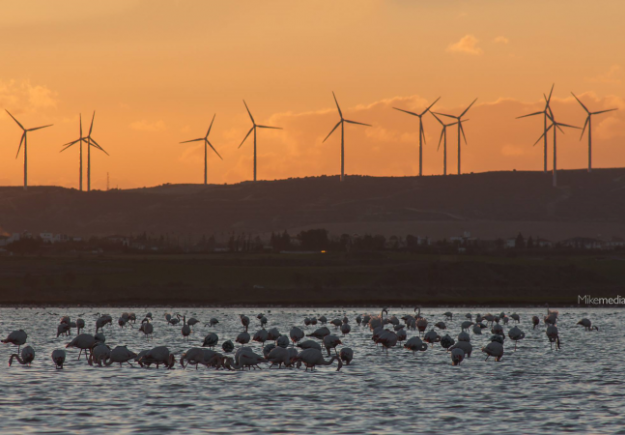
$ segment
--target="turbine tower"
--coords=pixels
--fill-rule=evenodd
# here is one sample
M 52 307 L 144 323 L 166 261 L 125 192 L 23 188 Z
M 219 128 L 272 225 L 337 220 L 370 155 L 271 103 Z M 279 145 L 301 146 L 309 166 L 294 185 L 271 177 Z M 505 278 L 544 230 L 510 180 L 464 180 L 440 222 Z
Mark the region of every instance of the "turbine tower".
M 592 126 L 592 115 L 595 115 L 612 111 L 618 110 L 617 108 L 594 112 L 590 112 L 587 107 L 583 104 L 575 94 L 571 92 L 572 94 L 586 112 L 587 114 L 586 120 L 580 136 L 580 141 L 584 134 L 586 127 L 588 127 L 588 172 L 592 172 L 592 134 L 591 130 Z
M 205 137 L 191 140 L 180 142 L 181 144 L 199 141 L 204 141 L 204 185 L 208 184 L 207 183 L 207 147 L 210 146 L 212 150 L 213 150 L 222 161 L 223 159 L 213 146 L 208 139 L 216 114 L 214 114 Z
M 433 103 L 422 112 L 420 114 L 397 108 L 393 107 L 396 110 L 415 116 L 419 118 L 419 176 L 422 176 L 422 146 L 425 141 L 425 137 L 422 120 L 422 116 L 426 114 L 436 103 L 440 98 L 439 96 Z
M 579 127 L 557 122 L 554 117 L 551 109 L 548 109 L 548 116 L 551 122 L 551 124 L 547 129 L 538 139 L 534 144 L 534 146 L 545 136 L 546 136 L 549 130 L 553 128 L 553 187 L 557 187 L 557 132 L 558 128 L 563 134 L 564 132 L 561 127 L 580 129 Z M 547 98 L 545 95 L 545 99 L 547 102 Z
M 27 190 L 28 183 L 27 172 L 27 132 L 33 131 L 45 128 L 52 126 L 53 124 L 32 128 L 28 129 L 24 128 L 22 124 L 7 110 L 5 109 L 11 118 L 16 122 L 23 132 L 18 149 L 16 156 L 16 160 L 18 158 L 21 148 L 23 142 L 24 146 L 24 190 Z
M 529 117 L 537 115 L 543 114 L 544 128 L 543 132 L 545 133 L 543 141 L 544 151 L 544 172 L 547 173 L 548 171 L 548 148 L 546 131 L 548 130 L 547 123 L 549 116 L 548 111 L 550 111 L 550 102 L 555 84 L 553 84 L 548 97 L 546 97 L 546 102 L 545 107 L 542 111 L 536 112 L 518 117 L 516 118 L 519 119 Z
M 84 139 L 82 135 L 82 125 L 81 114 L 79 114 L 79 139 L 76 140 L 63 145 L 65 148 L 60 151 L 61 153 L 73 145 L 79 143 L 79 189 L 81 192 L 83 189 L 83 165 L 82 150 L 82 146 Z
M 466 145 L 467 142 L 462 123 L 463 122 L 462 118 L 469 110 L 477 100 L 477 97 L 459 116 L 455 116 L 441 113 L 436 113 L 436 114 L 456 119 L 458 127 L 458 175 L 461 175 L 461 133 Z
M 354 121 L 348 120 L 343 118 L 342 112 L 339 105 L 334 92 L 332 92 L 339 114 L 340 120 L 322 142 L 323 143 L 327 140 L 338 127 L 341 126 L 341 171 L 340 182 L 344 181 L 345 176 L 344 169 L 344 165 L 345 161 L 344 156 L 344 126 L 345 122 L 356 125 L 371 126 L 371 125 Z
M 442 127 L 441 133 L 438 144 L 437 151 L 440 150 L 441 142 L 443 140 L 443 148 L 444 162 L 443 175 L 447 175 L 447 127 L 449 127 L 458 124 L 458 122 L 454 122 L 449 124 L 446 124 L 432 112 L 431 113 L 441 125 Z M 468 120 L 463 121 L 467 122 Z
M 282 128 L 269 126 L 261 125 L 256 124 L 254 119 L 244 99 L 243 101 L 245 106 L 253 124 L 252 128 L 248 132 L 238 148 L 242 148 L 241 147 L 252 132 L 254 132 L 254 181 L 257 181 L 257 128 L 273 129 L 277 129 L 282 130 Z
M 61 153 L 75 144 L 82 142 L 87 142 L 87 191 L 90 191 L 91 183 L 91 165 L 90 152 L 91 146 L 103 152 L 108 156 L 109 155 L 97 142 L 91 135 L 92 133 L 95 114 L 95 110 L 92 117 L 92 119 L 88 135 L 76 140 L 68 143 L 64 145 L 66 147 L 61 150 Z M 81 160 L 81 168 L 82 166 L 82 158 Z M 82 176 L 82 169 L 81 171 L 81 178 Z M 81 130 L 82 132 L 82 125 Z

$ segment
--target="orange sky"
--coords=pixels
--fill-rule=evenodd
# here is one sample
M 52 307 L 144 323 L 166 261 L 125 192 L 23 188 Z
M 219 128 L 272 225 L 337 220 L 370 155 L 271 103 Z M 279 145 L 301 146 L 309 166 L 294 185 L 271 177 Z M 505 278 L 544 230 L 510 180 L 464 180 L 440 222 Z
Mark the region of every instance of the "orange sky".
M 260 180 L 339 173 L 340 134 L 320 143 L 338 120 L 331 93 L 334 89 L 347 118 L 374 125 L 370 127 L 346 126 L 346 172 L 373 175 L 415 175 L 418 170 L 418 120 L 393 110 L 392 106 L 417 111 L 440 95 L 436 110 L 458 113 L 477 96 L 465 128 L 469 143 L 463 150 L 463 171 L 542 170 L 542 147 L 531 147 L 543 130 L 540 117 L 517 121 L 514 117 L 540 109 L 542 94 L 555 82 L 553 110 L 559 121 L 582 126 L 585 114 L 569 93 L 573 90 L 593 111 L 615 107 L 622 109 L 594 119 L 594 167 L 625 166 L 624 29 L 625 1 L 563 1 L 463 1 L 353 0 L 304 2 L 282 1 L 192 1 L 128 0 L 97 2 L 42 0 L 4 3 L 0 21 L 0 106 L 11 111 L 26 127 L 54 123 L 54 127 L 29 135 L 29 184 L 78 186 L 78 149 L 59 153 L 62 144 L 78 137 L 78 113 L 87 118 L 96 110 L 94 137 L 110 154 L 93 153 L 93 188 L 105 188 L 107 171 L 113 186 L 126 188 L 169 183 L 200 183 L 203 178 L 202 148 L 177 142 L 203 136 L 213 114 L 218 113 L 210 139 L 225 160 L 209 155 L 209 183 L 238 182 L 252 178 L 252 141 L 236 149 L 251 125 L 241 101 L 244 97 L 258 122 L 285 127 L 284 131 L 259 131 L 258 173 Z M 21 185 L 23 161 L 14 159 L 21 132 L 7 114 L 0 114 L 0 185 Z M 559 167 L 580 168 L 587 165 L 585 140 L 579 142 L 579 131 L 559 135 Z M 429 114 L 425 119 L 424 174 L 442 173 L 442 153 L 435 151 L 441 129 Z M 449 170 L 456 165 L 455 129 L 449 128 Z

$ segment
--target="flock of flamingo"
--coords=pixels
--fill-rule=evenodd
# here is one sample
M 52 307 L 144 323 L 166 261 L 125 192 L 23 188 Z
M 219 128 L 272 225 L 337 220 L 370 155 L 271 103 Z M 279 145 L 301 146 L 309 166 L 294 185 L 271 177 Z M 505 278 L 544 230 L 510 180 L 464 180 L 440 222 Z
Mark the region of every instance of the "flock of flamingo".
M 230 340 L 223 341 L 221 347 L 223 353 L 213 350 L 219 343 L 219 336 L 213 332 L 206 334 L 201 347 L 194 347 L 180 355 L 179 362 L 183 369 L 189 365 L 231 370 L 260 368 L 260 363 L 269 363 L 273 366 L 298 367 L 305 366 L 305 370 L 315 370 L 316 366 L 330 365 L 337 361 L 338 372 L 344 364 L 350 364 L 355 355 L 350 347 L 336 348 L 343 344 L 340 337 L 330 331 L 331 325 L 345 337 L 352 330 L 347 316 L 329 321 L 325 316 L 305 317 L 304 326 L 324 325 L 307 334 L 300 328 L 294 325 L 287 336 L 280 333 L 277 328 L 265 329 L 269 319 L 262 313 L 256 316 L 261 328 L 251 336 L 248 332 L 250 317 L 240 314 L 240 320 L 244 331 L 240 332 L 234 341 L 241 346 L 235 351 L 235 344 Z M 437 331 L 442 332 L 448 328 L 443 320 L 432 325 L 421 314 L 420 308 L 415 308 L 414 313 L 398 317 L 394 315 L 390 316 L 384 307 L 379 315 L 358 315 L 355 320 L 359 328 L 370 328 L 372 341 L 387 353 L 399 345 L 413 352 L 424 351 L 437 343 L 450 353 L 452 365 L 456 366 L 471 356 L 473 349 L 468 329 L 478 336 L 490 327 L 491 336 L 488 344 L 480 349 L 487 356 L 501 362 L 504 353 L 505 325 L 512 321 L 515 325 L 508 330 L 508 336 L 515 344 L 515 352 L 518 344 L 526 335 L 518 326 L 521 317 L 515 313 L 508 316 L 504 313 L 480 315 L 466 314 L 460 325 L 461 331 L 455 341 L 448 333 L 441 337 Z M 69 316 L 62 316 L 55 337 L 69 336 L 74 328 L 77 335 L 64 347 L 79 349 L 78 361 L 83 353 L 89 365 L 106 366 L 135 362 L 142 367 L 161 366 L 170 369 L 176 365 L 176 356 L 165 346 L 159 346 L 136 353 L 121 344 L 112 349 L 107 345 L 103 331 L 106 326 L 112 327 L 113 319 L 109 314 L 100 315 L 95 322 L 95 334 L 84 333 L 85 321 L 80 318 L 73 322 Z M 30 366 L 35 358 L 35 350 L 30 346 L 26 346 L 28 334 L 20 329 L 10 333 L 2 342 L 18 346 L 17 353 L 10 354 L 9 367 L 16 359 L 20 364 Z M 547 313 L 543 318 L 551 348 L 561 349 L 557 326 L 558 312 L 547 309 Z M 181 333 L 184 339 L 188 339 L 194 326 L 201 322 L 196 318 L 177 315 L 165 314 L 168 326 L 181 326 Z M 152 313 L 147 313 L 142 321 L 139 330 L 148 340 L 153 336 L 154 328 Z M 67 355 L 65 349 L 55 349 L 50 355 L 57 369 L 63 368 Z M 118 319 L 119 326 L 136 323 L 137 317 L 133 312 L 125 312 Z M 589 319 L 583 318 L 577 324 L 589 331 L 598 329 Z M 257 354 L 247 345 L 252 340 L 262 345 L 262 355 Z M 211 318 L 204 327 L 213 327 L 219 323 L 218 318 Z M 532 326 L 535 330 L 540 324 L 540 317 L 532 316 Z M 445 320 L 453 320 L 454 313 L 448 311 L 444 314 Z M 408 331 L 418 331 L 417 335 L 408 339 Z M 330 358 L 326 360 L 323 355 L 323 347 Z

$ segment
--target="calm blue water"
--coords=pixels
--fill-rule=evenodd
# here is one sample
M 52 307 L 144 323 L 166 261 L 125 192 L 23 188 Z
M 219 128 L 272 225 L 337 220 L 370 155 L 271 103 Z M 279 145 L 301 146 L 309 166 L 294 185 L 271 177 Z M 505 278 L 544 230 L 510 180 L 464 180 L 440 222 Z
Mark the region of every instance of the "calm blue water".
M 491 335 L 472 336 L 473 356 L 454 368 L 447 353 L 438 345 L 415 355 L 399 346 L 387 354 L 370 340 L 369 328 L 357 327 L 354 317 L 364 309 L 252 309 L 76 308 L 24 309 L 4 308 L 0 310 L 0 334 L 3 338 L 12 330 L 22 328 L 28 333 L 28 342 L 38 353 L 31 368 L 15 364 L 9 368 L 7 362 L 15 347 L 9 344 L 0 346 L 2 390 L 0 397 L 0 433 L 151 433 L 310 433 L 391 434 L 402 433 L 543 434 L 567 432 L 590 433 L 625 433 L 625 403 L 623 351 L 625 347 L 623 311 L 616 309 L 561 309 L 558 324 L 563 349 L 551 351 L 543 325 L 533 332 L 530 318 L 537 313 L 542 320 L 545 309 L 504 310 L 519 313 L 526 336 L 515 353 L 513 343 L 507 338 L 502 362 L 485 361 L 480 349 Z M 205 334 L 214 330 L 222 340 L 234 340 L 242 328 L 237 314 L 247 314 L 251 319 L 250 335 L 261 327 L 255 315 L 263 311 L 269 319 L 268 328 L 275 326 L 285 335 L 294 324 L 311 333 L 318 326 L 305 327 L 302 320 L 307 316 L 325 314 L 329 320 L 347 315 L 353 330 L 342 341 L 355 352 L 353 363 L 336 373 L 336 365 L 321 367 L 314 373 L 293 369 L 227 372 L 204 368 L 146 369 L 125 366 L 91 367 L 84 360 L 76 361 L 78 350 L 68 348 L 65 370 L 56 370 L 50 358 L 52 350 L 64 347 L 70 338 L 56 336 L 56 327 L 62 314 L 86 319 L 86 332 L 93 333 L 98 312 L 112 314 L 115 324 L 106 328 L 107 345 L 125 344 L 134 352 L 165 344 L 179 357 L 184 350 L 201 344 Z M 188 341 L 183 340 L 179 326 L 168 326 L 163 315 L 167 312 L 177 312 L 207 322 L 213 316 L 221 321 L 214 329 L 199 323 Z M 115 322 L 123 311 L 134 311 L 139 319 L 149 310 L 154 314 L 155 335 L 148 343 L 136 326 L 122 329 Z M 431 324 L 445 320 L 450 334 L 456 339 L 465 313 L 487 313 L 483 308 L 453 309 L 454 321 L 446 321 L 442 313 L 447 309 L 425 309 L 422 313 Z M 601 329 L 589 333 L 575 323 L 586 316 Z M 390 309 L 390 315 L 412 314 L 412 309 Z M 254 342 L 251 346 L 261 355 L 261 345 Z

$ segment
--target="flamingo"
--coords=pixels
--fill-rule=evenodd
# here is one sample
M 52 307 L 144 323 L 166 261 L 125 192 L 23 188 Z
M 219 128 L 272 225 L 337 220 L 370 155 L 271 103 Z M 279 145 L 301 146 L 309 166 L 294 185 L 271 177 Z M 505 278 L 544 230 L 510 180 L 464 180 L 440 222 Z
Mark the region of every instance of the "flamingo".
M 153 364 L 156 364 L 158 370 L 160 365 L 164 365 L 168 369 L 172 369 L 175 363 L 175 358 L 174 354 L 170 352 L 166 346 L 158 346 L 148 351 L 140 358 L 138 362 L 141 366 Z
M 18 346 L 18 353 L 19 353 L 21 346 L 25 344 L 27 340 L 27 334 L 24 330 L 20 329 L 21 330 L 12 331 L 1 343 L 9 343 Z
M 266 345 L 262 349 L 264 357 L 267 358 L 268 354 L 274 349 L 277 347 L 274 343 L 270 343 Z
M 321 324 L 326 324 L 327 322 L 327 317 L 324 315 L 323 315 L 319 317 L 318 320 Z
M 297 344 L 297 348 L 298 347 L 305 350 L 308 349 L 314 349 L 321 350 L 321 345 L 318 343 L 314 341 L 310 340 L 306 340 L 302 342 Z
M 203 347 L 207 347 L 211 348 L 217 345 L 219 339 L 217 334 L 213 333 L 210 333 L 205 336 L 202 346 Z
M 462 321 L 461 328 L 462 330 L 466 330 L 471 327 L 471 326 L 475 324 L 471 321 L 464 321 L 463 323 Z
M 560 343 L 557 326 L 553 325 L 549 325 L 546 330 L 546 334 L 550 342 L 551 349 L 553 349 L 553 344 L 555 341 L 556 345 L 556 350 L 560 349 Z
M 333 319 L 330 323 L 334 325 L 335 327 L 335 329 L 337 329 L 344 323 L 339 319 Z
M 61 335 L 70 335 L 70 324 L 68 323 L 60 323 L 57 327 L 57 333 L 56 337 L 58 338 Z
M 294 344 L 300 341 L 304 336 L 305 335 L 303 331 L 299 328 L 295 326 L 293 327 L 292 327 L 289 333 L 291 340 Z
M 418 329 L 421 334 L 425 334 L 424 333 L 427 327 L 428 323 L 427 319 L 426 319 L 422 317 L 418 317 L 416 320 L 416 325 Z
M 250 336 L 248 332 L 246 331 L 239 333 L 235 341 L 243 345 L 247 344 L 250 340 Z
M 378 339 L 376 340 L 376 344 L 382 344 L 388 355 L 388 349 L 394 347 L 398 341 L 398 337 L 396 333 L 392 331 L 388 330 L 383 330 L 379 335 Z
M 404 344 L 404 348 L 411 350 L 413 354 L 417 351 L 426 351 L 428 346 L 426 345 L 428 344 L 423 343 L 420 337 L 416 336 L 411 338 Z
M 325 336 L 330 335 L 330 330 L 326 327 L 321 327 L 316 330 L 312 333 L 307 335 L 309 337 L 313 337 L 322 340 Z
M 267 332 L 267 340 L 272 341 L 276 340 L 282 335 L 276 327 L 269 329 Z
M 260 322 L 262 328 L 263 327 L 268 323 L 268 319 L 264 316 L 260 318 Z
M 180 363 L 183 368 L 186 368 L 185 361 L 188 361 L 188 363 L 196 365 L 196 371 L 199 363 L 202 359 L 204 354 L 204 349 L 195 347 L 197 348 L 192 348 L 182 354 L 180 358 Z
M 582 325 L 585 329 L 587 331 L 592 331 L 593 329 L 598 331 L 600 329 L 596 326 L 592 326 L 592 325 L 591 321 L 587 318 L 583 318 L 576 324 L 578 325 Z
M 66 345 L 66 349 L 71 347 L 80 349 L 80 351 L 77 359 L 79 360 L 81 355 L 84 350 L 87 361 L 88 360 L 87 351 L 92 349 L 96 344 L 103 341 L 99 340 L 94 335 L 84 333 L 77 336 Z
M 264 344 L 268 339 L 268 333 L 265 329 L 261 329 L 255 333 L 252 339 L 252 340 L 260 343 L 264 345 Z
M 482 352 L 487 354 L 486 361 L 491 356 L 495 357 L 495 361 L 500 362 L 504 352 L 504 348 L 502 344 L 497 341 L 493 341 L 482 348 Z
M 438 322 L 433 326 L 439 329 L 444 330 L 446 329 L 446 324 L 444 322 L 440 321 L 441 322 Z
M 312 326 L 317 325 L 318 321 L 319 320 L 315 317 L 312 317 L 310 320 Z
M 515 343 L 515 352 L 517 348 L 517 342 L 525 337 L 524 333 L 521 329 L 516 326 L 515 326 L 509 330 L 508 334 L 509 338 L 513 340 Z
M 538 316 L 534 316 L 532 317 L 533 329 L 536 329 L 539 325 L 539 323 L 540 321 Z
M 475 324 L 472 329 L 473 333 L 477 335 L 481 335 L 482 333 L 482 329 L 480 325 L 481 324 Z
M 362 316 L 359 314 L 356 318 L 357 325 L 359 325 L 360 326 L 362 322 Z
M 102 367 L 102 363 L 107 360 L 110 356 L 111 348 L 103 343 L 99 343 L 94 346 L 91 351 L 91 354 L 88 361 L 92 367 L 95 362 L 98 366 Z
M 231 340 L 227 340 L 222 343 L 222 348 L 224 352 L 228 353 L 233 351 L 234 349 L 234 345 Z
M 266 359 L 270 362 L 272 367 L 277 364 L 280 369 L 283 363 L 287 368 L 292 365 L 291 360 L 291 356 L 289 352 L 286 348 L 279 347 L 275 347 L 266 355 Z
M 520 316 L 516 313 L 511 314 L 510 316 L 516 323 L 520 323 Z
M 143 332 L 146 339 L 150 337 L 149 336 L 153 334 L 153 326 L 150 322 L 148 318 L 147 317 L 142 320 L 141 325 L 139 329 L 140 332 Z
M 289 339 L 287 336 L 283 335 L 282 335 L 276 340 L 276 344 L 278 347 L 287 348 L 289 344 Z
M 77 335 L 79 335 L 82 329 L 83 330 L 85 327 L 85 322 L 82 318 L 78 318 L 76 321 Z
M 267 362 L 266 359 L 254 353 L 250 347 L 240 347 L 236 353 L 234 359 L 235 363 L 234 367 L 235 369 L 242 368 L 254 369 L 261 368 L 257 365 L 263 362 Z
M 461 331 L 463 332 L 459 333 L 458 338 L 457 336 L 458 341 L 470 342 L 470 336 L 467 332 Z
M 449 311 L 448 311 L 444 313 L 444 317 L 445 315 L 448 320 L 453 320 L 453 313 Z
M 442 347 L 446 349 L 447 349 L 455 343 L 454 339 L 450 336 L 447 334 L 441 338 L 440 342 Z
M 401 345 L 401 342 L 406 340 L 407 336 L 407 332 L 403 329 L 403 325 L 401 328 L 396 331 L 397 337 L 398 337 L 398 341 Z
M 191 329 L 189 325 L 187 324 L 186 320 L 186 316 L 183 316 L 183 325 L 181 329 L 181 333 L 184 339 L 187 339 L 191 332 Z
M 455 349 L 459 349 L 463 350 L 464 353 L 467 358 L 470 358 L 472 351 L 472 346 L 470 342 L 466 341 L 458 341 L 447 349 L 448 351 L 452 351 Z
M 209 321 L 209 322 L 208 326 L 213 327 L 219 323 L 218 319 L 214 318 L 211 318 Z
M 340 339 L 335 335 L 328 335 L 323 338 L 323 340 L 324 346 L 328 352 L 328 356 L 330 356 L 330 349 L 333 348 L 336 354 L 336 346 L 337 346 L 342 343 Z
M 55 364 L 56 369 L 63 369 L 63 367 L 65 360 L 66 356 L 66 352 L 61 349 L 57 349 L 52 352 L 51 357 L 51 358 Z
M 465 355 L 465 352 L 460 348 L 453 348 L 455 349 L 451 350 L 451 355 L 452 365 L 455 366 L 459 365 L 464 359 Z
M 341 331 L 343 335 L 344 336 L 350 333 L 351 329 L 350 325 L 347 323 L 343 323 L 340 327 Z
M 430 344 L 434 344 L 435 343 L 440 342 L 441 338 L 433 329 L 430 329 L 425 335 L 423 340 L 426 342 Z
M 96 334 L 101 329 L 108 324 L 112 324 L 112 317 L 109 315 L 101 315 L 96 321 Z
M 30 346 L 25 346 L 21 351 L 21 358 L 19 354 L 11 354 L 8 365 L 11 366 L 14 358 L 22 365 L 26 365 L 30 366 L 32 362 L 35 358 L 35 353 L 34 349 Z
M 498 323 L 494 324 L 491 330 L 491 333 L 498 335 L 504 335 L 503 327 L 499 324 Z
M 104 363 L 107 367 L 114 363 L 119 363 L 121 368 L 123 363 L 128 363 L 132 368 L 132 364 L 129 361 L 137 357 L 137 354 L 129 350 L 128 350 L 126 346 L 117 346 L 111 351 L 108 359 Z
M 248 330 L 249 324 L 249 319 L 248 317 L 244 315 L 240 315 L 240 320 L 242 324 L 245 328 L 245 332 L 249 331 Z
M 345 347 L 340 350 L 339 355 L 340 360 L 346 364 L 344 365 L 349 365 L 353 359 L 353 351 L 350 347 Z
M 306 317 L 304 320 L 305 327 L 306 326 L 310 326 L 311 323 L 310 318 Z
M 192 327 L 198 323 L 200 323 L 201 322 L 197 319 L 193 317 L 191 317 L 187 322 L 187 324 L 191 327 Z
M 297 363 L 298 369 L 302 363 L 306 366 L 306 372 L 309 368 L 311 371 L 315 370 L 315 367 L 319 365 L 331 365 L 335 360 L 338 362 L 338 366 L 337 371 L 341 370 L 343 364 L 339 356 L 332 356 L 327 362 L 324 358 L 320 350 L 314 349 L 306 349 L 298 354 L 294 359 Z

